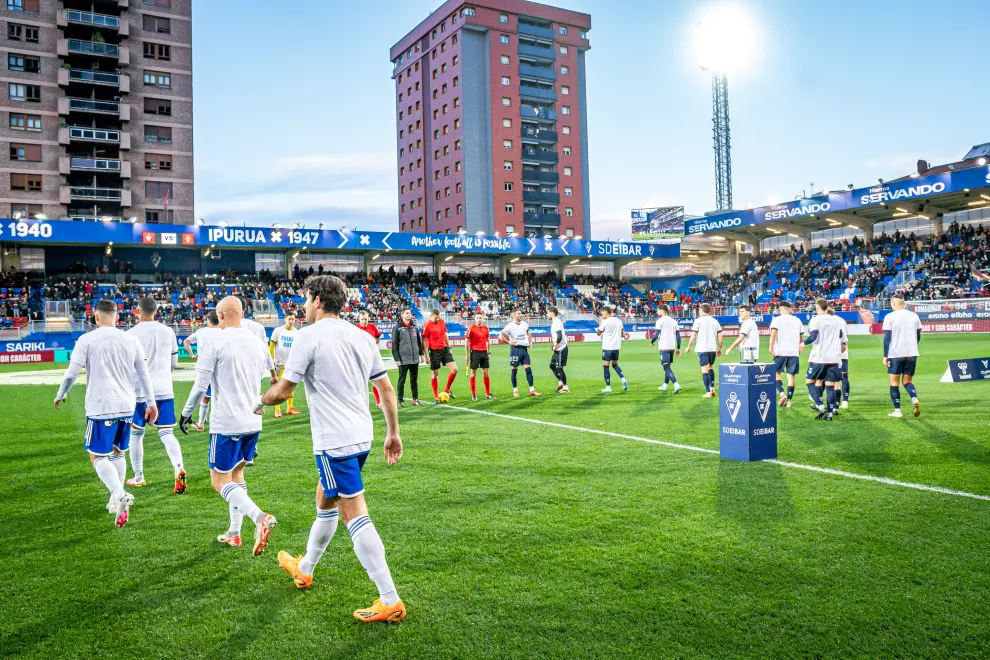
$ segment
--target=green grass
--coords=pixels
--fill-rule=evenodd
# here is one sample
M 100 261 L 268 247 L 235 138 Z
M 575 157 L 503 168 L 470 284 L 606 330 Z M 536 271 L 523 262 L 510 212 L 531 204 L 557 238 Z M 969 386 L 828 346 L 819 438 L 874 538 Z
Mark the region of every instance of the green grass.
M 308 591 L 299 593 L 274 561 L 277 549 L 303 552 L 314 511 L 315 472 L 306 417 L 266 421 L 257 466 L 247 471 L 250 495 L 281 522 L 264 557 L 218 545 L 213 537 L 227 526 L 227 506 L 208 486 L 206 435 L 183 438 L 191 492 L 179 498 L 170 494 L 170 465 L 154 435 L 146 439 L 146 472 L 152 486 L 138 492 L 130 524 L 118 531 L 103 508 L 107 496 L 81 448 L 85 422 L 81 387 L 61 414 L 50 410 L 55 387 L 0 387 L 4 421 L 0 444 L 0 519 L 5 524 L 0 552 L 0 649 L 7 656 L 76 658 L 225 657 L 699 657 L 985 657 L 990 646 L 990 503 L 766 464 L 740 464 L 708 454 L 440 408 L 404 409 L 400 416 L 406 456 L 393 469 L 385 466 L 378 440 L 364 473 L 371 514 L 385 542 L 392 573 L 410 614 L 401 626 L 364 626 L 351 620 L 351 611 L 375 598 L 374 588 L 355 557 L 345 529 L 339 528 Z M 779 454 L 783 460 L 990 495 L 990 383 L 939 384 L 946 358 L 990 355 L 989 335 L 925 338 L 917 385 L 925 408 L 921 419 L 888 420 L 890 404 L 877 338 L 852 338 L 852 409 L 832 423 L 813 422 L 800 384 L 794 409 L 780 411 Z M 457 377 L 455 406 L 717 449 L 717 402 L 701 399 L 701 380 L 693 353 L 673 365 L 686 390 L 676 397 L 656 392 L 662 372 L 646 342 L 626 342 L 622 356 L 631 391 L 599 396 L 603 384 L 597 345 L 573 345 L 568 373 L 574 395 L 554 397 L 546 347 L 533 351 L 540 399 L 510 399 L 506 351 L 496 349 L 492 381 L 499 400 L 470 403 L 466 373 Z M 183 402 L 190 386 L 181 384 L 176 397 Z M 429 398 L 426 370 L 420 383 Z

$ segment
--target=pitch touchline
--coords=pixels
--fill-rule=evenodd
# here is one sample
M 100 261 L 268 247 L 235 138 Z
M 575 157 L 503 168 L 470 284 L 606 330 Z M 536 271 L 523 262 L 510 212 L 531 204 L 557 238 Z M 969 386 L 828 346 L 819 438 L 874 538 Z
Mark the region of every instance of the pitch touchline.
M 901 481 L 893 479 L 789 462 L 775 459 L 762 461 L 786 467 L 843 477 L 924 491 L 956 496 L 985 501 L 990 501 L 990 496 L 976 494 L 934 486 Z M 718 455 L 719 451 L 700 447 L 669 442 L 612 432 L 569 425 L 455 406 L 443 406 L 451 410 L 489 416 L 570 430 L 614 437 L 698 452 Z

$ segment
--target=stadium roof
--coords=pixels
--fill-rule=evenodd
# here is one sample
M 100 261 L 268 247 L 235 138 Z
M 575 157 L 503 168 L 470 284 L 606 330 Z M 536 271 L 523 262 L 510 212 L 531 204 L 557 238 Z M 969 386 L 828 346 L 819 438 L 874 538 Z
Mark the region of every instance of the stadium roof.
M 979 145 L 973 149 L 966 160 L 930 168 L 926 162 L 919 160 L 919 172 L 891 181 L 879 180 L 878 184 L 870 187 L 825 193 L 812 197 L 764 207 L 713 214 L 687 221 L 684 228 L 687 236 L 702 234 L 753 243 L 763 239 L 786 234 L 798 237 L 808 237 L 814 232 L 846 226 L 869 230 L 877 223 L 903 218 L 921 216 L 933 219 L 939 215 L 990 206 L 990 158 L 981 155 L 981 148 L 989 145 Z

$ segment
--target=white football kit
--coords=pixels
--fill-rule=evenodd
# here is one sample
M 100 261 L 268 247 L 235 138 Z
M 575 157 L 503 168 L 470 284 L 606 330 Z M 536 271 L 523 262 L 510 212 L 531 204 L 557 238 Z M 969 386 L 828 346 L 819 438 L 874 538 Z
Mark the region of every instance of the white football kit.
M 680 330 L 678 323 L 672 317 L 666 316 L 656 320 L 655 328 L 659 333 L 657 340 L 658 351 L 674 351 L 677 347 L 677 340 Z
M 842 343 L 846 341 L 841 319 L 828 315 L 820 314 L 813 317 L 809 324 L 809 332 L 819 331 L 817 337 L 813 344 L 808 363 L 841 365 L 842 355 Z
M 563 322 L 559 316 L 553 319 L 551 326 L 551 344 L 557 344 L 556 352 L 559 352 L 564 350 L 568 345 L 567 337 Z M 557 339 L 558 335 L 561 338 L 558 344 Z
M 528 336 L 529 326 L 526 321 L 516 322 L 511 320 L 502 330 L 500 334 L 504 335 L 518 347 L 529 347 L 530 341 Z
M 172 329 L 156 321 L 138 323 L 126 333 L 137 339 L 141 345 L 145 355 L 148 370 L 152 379 L 153 393 L 151 397 L 139 389 L 138 394 L 138 401 L 146 401 L 152 399 L 157 401 L 174 399 L 174 395 L 172 379 L 172 372 L 177 365 L 178 353 L 178 346 L 175 333 Z M 139 387 L 139 382 L 134 384 Z
M 274 360 L 277 365 L 285 365 L 289 357 L 297 332 L 294 328 L 290 330 L 285 328 L 284 326 L 280 326 L 273 331 L 270 341 L 275 343 Z
M 722 328 L 718 321 L 712 316 L 699 316 L 695 320 L 692 326 L 692 331 L 696 332 L 697 336 L 695 349 L 697 353 L 712 353 L 717 352 L 719 347 L 718 338 L 718 333 L 722 332 Z
M 86 416 L 91 419 L 106 420 L 133 416 L 137 401 L 134 383 L 138 380 L 141 390 L 150 392 L 154 389 L 147 367 L 144 352 L 138 340 L 124 331 L 109 327 L 100 327 L 83 335 L 77 341 L 71 355 L 71 360 L 57 398 L 64 399 L 82 368 L 86 369 L 87 378 L 85 401 Z
M 212 338 L 217 337 L 222 329 L 218 327 L 213 327 L 203 326 L 198 329 L 187 338 L 190 344 L 196 347 L 196 352 L 197 356 L 202 353 Z
M 603 351 L 616 351 L 621 349 L 621 345 L 624 329 L 622 321 L 616 317 L 611 316 L 600 323 Z
M 771 322 L 770 328 L 777 331 L 774 351 L 777 357 L 797 357 L 799 353 L 800 343 L 803 332 L 803 325 L 799 318 L 792 315 L 778 315 Z
M 882 327 L 884 332 L 891 331 L 891 339 L 887 357 L 892 358 L 916 357 L 920 355 L 918 343 L 918 331 L 923 328 L 919 317 L 915 312 L 905 309 L 892 311 L 885 316 Z

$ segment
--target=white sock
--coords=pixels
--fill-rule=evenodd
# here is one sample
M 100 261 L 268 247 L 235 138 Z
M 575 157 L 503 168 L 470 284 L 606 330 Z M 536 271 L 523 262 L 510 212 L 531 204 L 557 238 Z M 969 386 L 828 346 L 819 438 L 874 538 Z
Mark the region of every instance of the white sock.
M 199 418 L 199 425 L 204 426 L 207 420 L 209 405 L 208 403 L 203 403 L 200 405 Z
M 237 509 L 234 504 L 229 504 L 230 526 L 229 524 L 228 532 L 239 535 L 241 530 L 244 514 Z M 245 483 L 234 483 L 246 493 L 247 488 Z
M 110 492 L 112 497 L 123 492 L 123 485 L 116 467 L 112 463 L 109 457 L 100 457 L 92 464 L 98 476 L 105 486 Z
M 123 484 L 126 479 L 126 472 L 127 468 L 126 457 L 122 454 L 114 454 L 109 457 L 109 460 L 118 473 L 119 481 Z
M 172 428 L 158 428 L 158 433 L 173 467 L 173 471 L 177 472 L 183 468 L 183 461 L 181 448 Z
M 399 599 L 396 589 L 386 562 L 384 546 L 369 516 L 365 515 L 351 520 L 347 525 L 354 547 L 355 553 L 371 579 L 378 588 L 381 602 L 386 605 L 394 605 Z
M 263 517 L 264 513 L 251 499 L 246 493 L 246 489 L 241 489 L 240 484 L 230 483 L 223 487 L 221 494 L 224 499 L 234 506 L 236 510 L 249 518 L 256 524 L 260 524 Z
M 143 477 L 143 467 L 144 449 L 143 444 L 144 432 L 143 428 L 139 429 L 131 428 L 130 433 L 130 461 L 132 468 L 135 477 Z
M 327 510 L 317 508 L 317 517 L 312 526 L 309 536 L 306 553 L 299 565 L 300 572 L 307 575 L 312 575 L 316 566 L 334 535 L 338 525 L 339 512 L 336 508 Z

